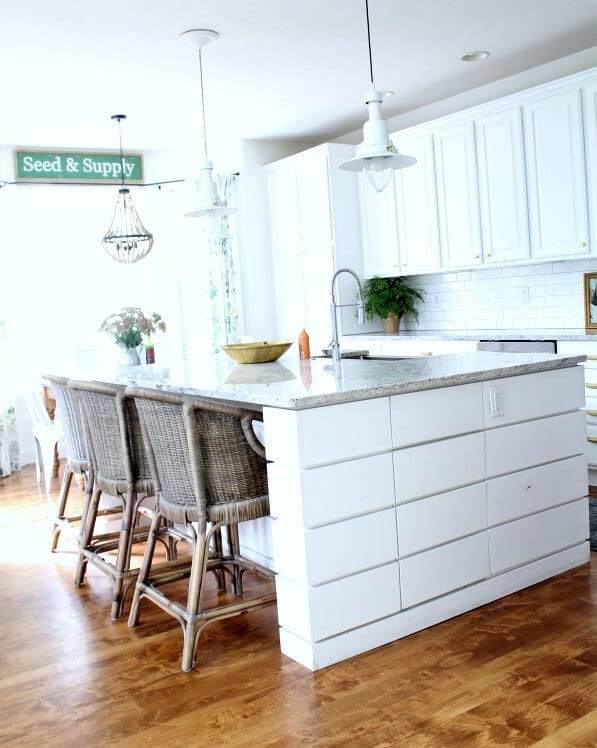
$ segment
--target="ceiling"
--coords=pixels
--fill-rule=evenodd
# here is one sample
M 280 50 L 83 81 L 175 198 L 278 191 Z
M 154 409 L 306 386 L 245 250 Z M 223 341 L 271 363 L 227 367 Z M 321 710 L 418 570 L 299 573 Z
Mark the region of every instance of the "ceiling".
M 110 114 L 126 113 L 123 138 L 125 149 L 158 149 L 201 142 L 198 53 L 179 39 L 180 32 L 194 28 L 211 28 L 222 34 L 219 40 L 204 48 L 203 58 L 208 145 L 211 157 L 241 139 L 287 139 L 317 143 L 359 129 L 367 115 L 363 99 L 369 80 L 364 0 L 101 0 L 82 2 L 78 0 L 0 0 L 0 78 L 2 109 L 0 142 L 6 145 L 87 148 L 117 148 L 118 137 Z M 369 0 L 375 80 L 379 88 L 396 92 L 383 105 L 384 117 L 389 117 L 596 45 L 597 35 L 597 0 Z M 475 63 L 461 62 L 462 54 L 480 49 L 492 52 L 486 61 Z

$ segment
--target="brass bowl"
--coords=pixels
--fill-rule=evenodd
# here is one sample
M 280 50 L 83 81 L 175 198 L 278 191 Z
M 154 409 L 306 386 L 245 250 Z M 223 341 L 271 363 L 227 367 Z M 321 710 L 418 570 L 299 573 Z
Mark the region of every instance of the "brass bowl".
M 263 363 L 276 361 L 292 344 L 292 342 L 282 341 L 265 341 L 261 342 L 240 343 L 224 345 L 220 347 L 233 359 L 238 363 L 244 364 L 257 363 Z

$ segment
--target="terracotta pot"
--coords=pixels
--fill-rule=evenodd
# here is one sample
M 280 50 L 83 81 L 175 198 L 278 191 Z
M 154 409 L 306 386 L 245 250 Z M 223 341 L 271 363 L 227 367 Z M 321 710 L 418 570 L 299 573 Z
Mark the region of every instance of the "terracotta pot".
M 400 318 L 396 316 L 393 312 L 390 312 L 386 318 L 382 319 L 382 324 L 384 333 L 391 333 L 396 334 L 399 330 Z

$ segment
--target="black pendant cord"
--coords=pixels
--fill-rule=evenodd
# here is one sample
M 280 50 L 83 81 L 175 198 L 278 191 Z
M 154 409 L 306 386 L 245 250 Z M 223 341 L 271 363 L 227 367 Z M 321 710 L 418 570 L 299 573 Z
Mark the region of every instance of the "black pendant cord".
M 125 188 L 125 180 L 124 176 L 125 172 L 125 165 L 123 152 L 122 145 L 122 141 L 121 120 L 127 117 L 126 115 L 119 114 L 115 115 L 112 115 L 111 119 L 116 120 L 118 124 L 119 140 L 119 147 L 121 170 L 121 190 Z
M 369 64 L 370 70 L 370 74 L 371 86 L 373 90 L 375 88 L 373 74 L 372 53 L 370 29 L 369 15 L 368 0 L 365 0 L 366 12 L 367 33 L 368 41 Z
M 203 77 L 202 58 L 201 49 L 200 47 L 198 52 L 199 56 L 200 85 L 201 93 L 201 105 L 203 128 L 203 134 L 204 156 L 206 162 L 208 158 L 206 128 L 205 107 L 204 100 L 204 90 Z

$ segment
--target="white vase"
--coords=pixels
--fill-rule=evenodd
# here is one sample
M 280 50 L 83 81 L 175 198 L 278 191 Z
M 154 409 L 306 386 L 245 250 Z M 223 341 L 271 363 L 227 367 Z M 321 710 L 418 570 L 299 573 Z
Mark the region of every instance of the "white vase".
M 121 351 L 120 364 L 124 366 L 136 366 L 140 365 L 140 359 L 139 355 L 138 348 L 128 348 L 123 345 L 120 345 Z

